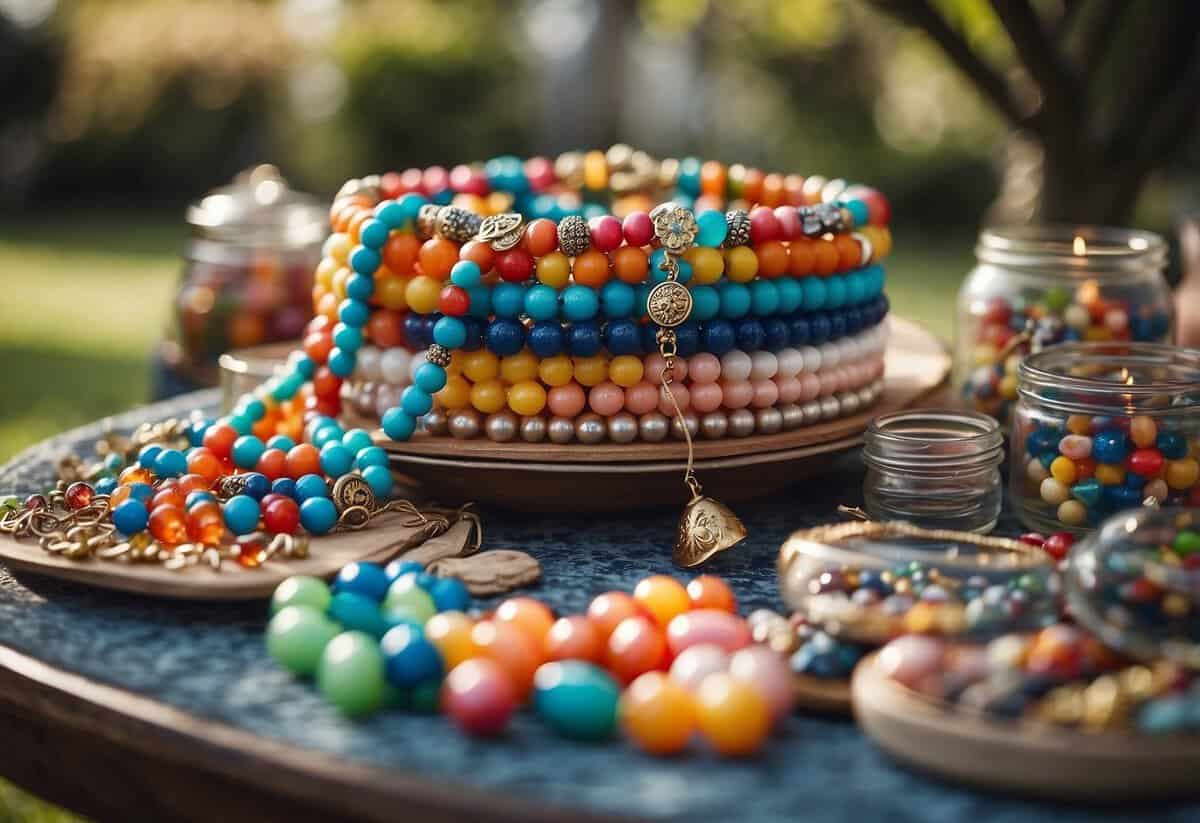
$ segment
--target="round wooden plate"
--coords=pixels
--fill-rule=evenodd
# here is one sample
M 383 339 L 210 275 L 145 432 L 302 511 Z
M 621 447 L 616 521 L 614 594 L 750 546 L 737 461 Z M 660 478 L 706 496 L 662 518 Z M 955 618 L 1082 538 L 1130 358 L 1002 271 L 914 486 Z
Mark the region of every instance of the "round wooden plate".
M 401 443 L 390 441 L 378 430 L 375 440 L 389 452 L 393 471 L 420 484 L 428 495 L 444 503 L 472 501 L 531 511 L 617 511 L 649 506 L 679 503 L 686 493 L 681 480 L 687 454 L 684 442 L 581 445 L 508 443 L 423 436 Z M 696 470 L 708 494 L 730 501 L 762 496 L 829 469 L 834 455 L 857 446 L 871 418 L 917 404 L 944 383 L 951 361 L 941 340 L 914 322 L 892 317 L 883 394 L 874 406 L 855 415 L 779 434 L 695 442 Z
M 792 674 L 797 710 L 817 713 L 848 716 L 852 713 L 852 701 L 850 681 L 830 678 L 820 678 L 802 674 Z
M 1191 796 L 1200 794 L 1195 775 L 1200 759 L 1200 738 L 1160 737 L 1120 733 L 1092 734 L 982 718 L 936 703 L 886 677 L 877 666 L 877 655 L 871 654 L 858 663 L 851 683 L 854 713 L 859 724 L 873 741 L 895 758 L 922 771 L 974 786 L 1047 798 L 1092 802 Z

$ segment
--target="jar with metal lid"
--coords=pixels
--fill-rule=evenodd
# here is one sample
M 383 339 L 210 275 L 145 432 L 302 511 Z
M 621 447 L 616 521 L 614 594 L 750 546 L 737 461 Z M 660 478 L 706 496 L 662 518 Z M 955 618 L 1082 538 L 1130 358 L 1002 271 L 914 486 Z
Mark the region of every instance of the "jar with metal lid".
M 905 520 L 921 526 L 984 533 L 994 528 L 1001 509 L 1002 487 L 999 467 L 1003 459 L 1004 438 L 995 419 L 979 413 L 951 410 L 925 409 L 878 416 L 869 425 L 864 438 L 863 460 L 867 468 L 863 489 L 866 512 L 875 520 Z
M 1170 342 L 1173 322 L 1171 293 L 1163 273 L 1167 257 L 1166 243 L 1157 234 L 1131 229 L 1099 227 L 1029 226 L 984 229 L 975 248 L 978 262 L 959 291 L 956 325 L 955 384 L 967 408 L 990 414 L 1006 425 L 1017 393 L 1017 369 L 1023 356 L 1056 343 L 1082 341 Z
M 240 174 L 232 184 L 211 191 L 186 211 L 191 236 L 184 253 L 185 265 L 176 298 L 173 328 L 162 350 L 162 361 L 179 386 L 214 385 L 217 381 L 216 359 L 227 350 L 298 338 L 311 314 L 313 277 L 327 232 L 327 210 L 312 196 L 291 190 L 274 166 L 261 165 Z
M 1111 514 L 1143 505 L 1200 506 L 1200 351 L 1150 343 L 1072 343 L 1055 346 L 1026 358 L 1020 367 L 1018 402 L 1013 415 L 1010 448 L 1010 492 L 1014 511 L 1025 525 L 1036 531 L 1086 534 Z

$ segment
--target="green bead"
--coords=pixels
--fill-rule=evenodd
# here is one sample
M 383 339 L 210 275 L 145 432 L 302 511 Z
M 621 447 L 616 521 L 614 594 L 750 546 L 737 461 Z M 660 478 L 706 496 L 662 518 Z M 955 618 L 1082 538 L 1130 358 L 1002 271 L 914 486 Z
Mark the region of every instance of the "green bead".
M 21 502 L 19 498 L 13 495 L 0 497 L 0 511 L 9 510 L 18 510 L 21 506 Z
M 535 678 L 535 693 L 534 704 L 538 715 L 557 733 L 571 739 L 593 741 L 606 739 L 612 735 L 616 725 L 620 688 L 613 678 L 601 668 L 593 664 L 575 659 L 544 664 L 537 671 Z
M 1071 291 L 1061 286 L 1053 286 L 1045 292 L 1042 299 L 1049 310 L 1056 314 L 1062 313 L 1070 303 L 1072 298 Z
M 383 602 L 384 613 L 390 620 L 393 614 L 403 614 L 404 618 L 422 625 L 437 612 L 432 596 L 416 583 L 415 576 L 402 576 L 391 585 Z
M 331 598 L 331 594 L 326 583 L 318 578 L 306 576 L 294 576 L 284 580 L 275 590 L 272 597 L 270 609 L 273 615 L 289 605 L 305 605 L 324 613 L 328 608 Z
M 280 610 L 269 622 L 266 634 L 266 642 L 269 654 L 282 666 L 297 676 L 308 676 L 316 671 L 324 650 L 329 643 L 339 632 L 339 626 L 327 618 L 323 612 L 306 605 L 290 605 Z
M 338 635 L 326 646 L 317 670 L 317 686 L 323 697 L 344 713 L 353 717 L 370 714 L 382 707 L 385 699 L 384 658 L 376 639 L 362 632 L 348 631 Z
M 1200 551 L 1200 534 L 1192 530 L 1181 530 L 1175 537 L 1172 546 L 1176 553 L 1183 555 L 1189 555 Z
M 409 690 L 409 706 L 412 711 L 423 713 L 436 713 L 440 705 L 440 698 L 441 680 L 431 680 L 420 684 Z

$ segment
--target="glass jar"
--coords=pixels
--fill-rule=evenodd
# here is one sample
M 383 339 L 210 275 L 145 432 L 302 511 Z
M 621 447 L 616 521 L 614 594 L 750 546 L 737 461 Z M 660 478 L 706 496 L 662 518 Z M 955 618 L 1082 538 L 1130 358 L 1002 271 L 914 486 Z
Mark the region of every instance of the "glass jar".
M 867 468 L 863 489 L 866 512 L 874 520 L 903 520 L 927 527 L 986 533 L 994 528 L 1001 509 L 1002 489 L 999 467 L 1003 459 L 1004 438 L 995 419 L 982 414 L 949 410 L 923 409 L 879 416 L 870 423 L 864 437 L 863 460 Z
M 966 407 L 992 415 L 1006 426 L 1016 397 L 1017 369 L 1023 356 L 1059 342 L 1088 341 L 1117 341 L 1170 342 L 1172 331 L 1172 297 L 1163 273 L 1167 257 L 1166 245 L 1160 236 L 1145 231 L 1102 227 L 1032 226 L 984 229 L 976 247 L 977 264 L 960 289 L 957 310 L 954 380 Z
M 241 174 L 232 184 L 210 192 L 186 211 L 192 236 L 185 251 L 185 266 L 176 298 L 173 327 L 160 355 L 177 388 L 217 384 L 217 359 L 225 351 L 298 338 L 310 316 L 313 278 L 327 230 L 327 211 L 314 197 L 291 190 L 273 166 L 261 165 Z
M 1186 509 L 1171 508 L 1134 511 L 1109 518 L 1095 534 L 1073 547 L 1063 586 L 1072 615 L 1110 647 L 1139 660 L 1150 661 L 1164 657 L 1192 669 L 1200 668 L 1200 512 Z
M 1026 358 L 1020 367 L 1019 398 L 1013 416 L 1010 447 L 1010 488 L 1012 505 L 1019 519 L 1030 529 L 1045 532 L 1068 531 L 1078 535 L 1089 532 L 1110 514 L 1144 504 L 1200 506 L 1200 373 L 1200 351 L 1150 343 L 1074 343 L 1055 346 Z

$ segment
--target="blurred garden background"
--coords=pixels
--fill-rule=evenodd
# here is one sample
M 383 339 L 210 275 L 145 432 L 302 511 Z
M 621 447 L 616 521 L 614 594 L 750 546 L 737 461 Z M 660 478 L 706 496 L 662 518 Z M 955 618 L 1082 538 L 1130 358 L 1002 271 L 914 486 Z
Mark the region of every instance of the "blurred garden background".
M 869 182 L 892 198 L 895 249 L 887 275 L 895 309 L 949 337 L 954 292 L 972 264 L 974 236 L 983 223 L 1043 220 L 1127 223 L 1173 235 L 1176 222 L 1196 209 L 1200 159 L 1196 112 L 1200 105 L 1200 3 L 1180 0 L 543 0 L 0 0 L 0 363 L 0 461 L 40 438 L 147 400 L 154 390 L 153 358 L 169 324 L 187 236 L 186 204 L 255 163 L 275 163 L 294 187 L 328 199 L 348 177 L 408 167 L 630 143 L 659 157 L 688 155 Z M 57 819 L 60 813 L 13 790 L 0 789 L 0 821 Z

